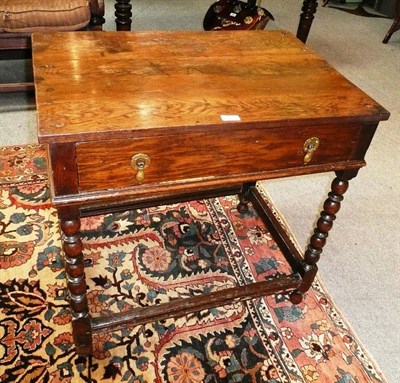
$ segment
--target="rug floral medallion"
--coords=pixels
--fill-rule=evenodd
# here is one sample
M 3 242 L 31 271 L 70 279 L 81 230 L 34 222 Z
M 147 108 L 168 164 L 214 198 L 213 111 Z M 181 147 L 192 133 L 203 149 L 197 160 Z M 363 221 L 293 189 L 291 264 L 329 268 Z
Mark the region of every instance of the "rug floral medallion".
M 41 146 L 1 148 L 0 178 L 0 382 L 124 382 L 135 383 L 166 382 L 170 383 L 263 382 L 274 383 L 327 382 L 345 383 L 384 382 L 383 378 L 332 302 L 328 294 L 317 279 L 301 304 L 292 305 L 286 295 L 279 294 L 244 302 L 233 301 L 228 305 L 120 331 L 94 336 L 94 356 L 86 358 L 77 356 L 73 343 L 57 214 L 51 204 L 47 178 L 46 154 Z M 237 196 L 218 198 L 143 209 L 81 219 L 90 310 L 93 316 L 105 315 L 206 293 L 290 273 L 291 269 L 271 236 L 252 208 L 246 215 L 236 211 Z

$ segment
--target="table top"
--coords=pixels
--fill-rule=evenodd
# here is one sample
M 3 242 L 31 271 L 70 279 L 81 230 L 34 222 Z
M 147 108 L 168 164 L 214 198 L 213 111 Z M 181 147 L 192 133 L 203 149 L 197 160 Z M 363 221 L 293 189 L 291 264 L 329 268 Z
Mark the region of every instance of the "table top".
M 91 32 L 36 33 L 32 35 L 34 76 L 38 116 L 38 134 L 40 142 L 58 143 L 156 135 L 167 128 L 170 134 L 184 130 L 202 131 L 226 124 L 230 128 L 251 126 L 265 129 L 269 127 L 344 122 L 377 122 L 388 118 L 390 113 L 341 75 L 322 58 L 287 31 L 233 31 L 199 32 L 164 31 L 150 32 Z

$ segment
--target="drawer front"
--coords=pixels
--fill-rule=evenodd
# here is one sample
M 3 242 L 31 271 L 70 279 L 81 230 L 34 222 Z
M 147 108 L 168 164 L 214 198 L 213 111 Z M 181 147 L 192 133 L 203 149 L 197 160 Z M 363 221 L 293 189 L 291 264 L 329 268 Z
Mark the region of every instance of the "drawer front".
M 254 179 L 260 179 L 266 172 L 283 169 L 300 168 L 312 165 L 320 165 L 351 160 L 356 147 L 360 130 L 360 126 L 345 126 L 341 127 L 319 126 L 318 128 L 302 127 L 292 127 L 272 129 L 257 129 L 226 131 L 188 132 L 179 136 L 167 135 L 126 140 L 119 140 L 95 142 L 85 142 L 77 144 L 77 157 L 80 192 L 131 187 L 141 185 L 169 184 L 179 182 L 198 182 L 247 175 L 254 175 Z M 305 152 L 303 147 L 306 140 L 316 136 L 319 140 L 319 146 L 313 153 L 309 164 L 304 163 Z M 132 161 L 132 157 L 139 154 L 144 154 L 150 158 L 150 163 L 139 176 L 135 168 L 136 160 Z

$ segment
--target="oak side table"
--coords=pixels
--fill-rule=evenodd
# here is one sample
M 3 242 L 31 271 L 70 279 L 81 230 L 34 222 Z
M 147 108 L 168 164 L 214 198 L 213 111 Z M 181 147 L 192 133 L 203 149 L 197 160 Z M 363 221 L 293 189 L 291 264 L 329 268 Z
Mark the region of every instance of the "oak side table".
M 341 75 L 319 56 L 288 32 L 282 31 L 220 32 L 85 32 L 33 34 L 33 60 L 37 107 L 39 141 L 47 145 L 49 156 L 52 200 L 59 213 L 71 310 L 74 341 L 79 355 L 91 354 L 92 333 L 116 330 L 229 303 L 234 299 L 248 299 L 278 292 L 289 292 L 293 303 L 299 303 L 303 293 L 309 289 L 317 271 L 317 263 L 350 180 L 365 164 L 364 157 L 379 122 L 388 119 L 389 113 Z M 80 227 L 80 216 L 136 207 L 155 206 L 160 203 L 233 194 L 240 195 L 239 212 L 245 212 L 250 201 L 264 220 L 294 271 L 291 275 L 190 298 L 138 309 L 104 318 L 92 318 L 88 309 Z M 307 174 L 334 171 L 336 176 L 304 255 L 297 251 L 255 187 L 256 180 Z

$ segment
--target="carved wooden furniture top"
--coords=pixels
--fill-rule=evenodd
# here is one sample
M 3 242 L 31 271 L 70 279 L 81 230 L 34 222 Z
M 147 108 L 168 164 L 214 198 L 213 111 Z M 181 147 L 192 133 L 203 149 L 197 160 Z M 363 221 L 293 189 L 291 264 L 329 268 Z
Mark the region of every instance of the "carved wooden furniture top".
M 182 132 L 182 128 L 191 132 L 211 130 L 216 126 L 248 126 L 257 127 L 292 126 L 308 124 L 335 123 L 339 117 L 341 122 L 370 122 L 388 119 L 388 112 L 342 76 L 319 56 L 286 31 L 164 32 L 76 32 L 33 35 L 35 85 L 36 91 L 40 141 L 49 143 L 86 141 L 155 135 L 165 128 L 172 134 Z

